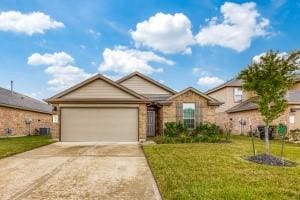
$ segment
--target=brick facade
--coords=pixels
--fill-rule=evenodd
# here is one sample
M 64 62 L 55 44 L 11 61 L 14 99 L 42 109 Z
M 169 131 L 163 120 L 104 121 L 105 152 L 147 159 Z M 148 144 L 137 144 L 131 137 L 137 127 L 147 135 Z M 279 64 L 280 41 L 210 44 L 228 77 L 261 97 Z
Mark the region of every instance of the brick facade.
M 53 131 L 52 115 L 48 114 L 30 111 L 13 108 L 0 106 L 0 137 L 5 136 L 5 129 L 8 128 L 12 129 L 12 136 L 19 136 L 28 135 L 29 133 L 29 125 L 25 123 L 26 119 L 32 119 L 31 128 L 31 134 L 34 134 L 36 129 L 42 128 L 44 127 L 49 128 Z
M 228 113 L 225 111 L 233 106 L 232 101 L 227 99 L 232 99 L 233 95 L 233 92 L 228 93 L 228 87 L 215 92 L 211 96 L 225 103 L 220 106 L 227 109 L 222 109 L 218 108 L 216 118 L 217 125 L 221 127 L 223 130 L 228 129 L 232 127 L 233 134 L 245 134 L 250 131 L 250 122 L 254 129 L 259 125 L 263 125 L 264 123 L 261 116 L 257 110 L 253 110 L 243 111 L 232 113 Z M 300 105 L 289 105 L 289 106 L 284 113 L 282 113 L 280 117 L 272 122 L 272 125 L 275 125 L 279 123 L 285 123 L 288 125 L 288 129 L 291 130 L 298 128 L 297 126 L 300 126 L 300 110 L 297 108 L 300 108 Z M 243 102 L 255 96 L 255 92 L 243 91 Z M 298 82 L 289 90 L 300 90 L 300 82 Z M 290 116 L 295 116 L 295 123 L 290 123 Z M 246 123 L 243 127 L 240 122 L 242 118 Z M 291 110 L 296 108 L 297 110 L 297 117 L 295 112 L 291 112 Z M 229 120 L 232 119 L 232 121 Z
M 167 122 L 176 122 L 176 104 L 179 103 L 194 103 L 199 102 L 201 106 L 201 110 L 203 118 L 203 122 L 207 122 L 214 123 L 216 122 L 216 112 L 215 110 L 217 106 L 209 106 L 207 101 L 208 100 L 197 94 L 192 91 L 187 91 L 187 92 L 173 99 L 171 104 L 169 105 L 165 105 L 160 109 L 162 109 L 163 121 L 163 125 Z
M 252 126 L 252 128 L 256 128 L 259 125 L 264 125 L 264 123 L 260 114 L 257 110 L 248 110 L 250 111 L 246 111 L 233 113 L 228 114 L 228 120 L 225 122 L 229 123 L 229 119 L 232 118 L 232 122 L 233 134 L 241 134 L 241 133 L 245 134 L 250 131 L 250 123 Z M 287 124 L 289 130 L 292 130 L 300 127 L 297 127 L 295 121 L 294 123 L 290 123 L 290 116 L 295 116 L 296 112 L 300 112 L 300 111 L 292 112 L 291 113 L 291 109 L 299 109 L 300 107 L 300 106 L 289 106 L 286 110 L 286 111 L 281 114 L 281 116 L 272 122 L 271 125 L 277 125 L 281 123 Z M 246 123 L 243 127 L 241 126 L 240 121 L 242 118 Z
M 147 109 L 146 104 L 140 104 L 139 107 L 139 141 L 145 141 L 147 137 L 146 135 L 147 127 Z

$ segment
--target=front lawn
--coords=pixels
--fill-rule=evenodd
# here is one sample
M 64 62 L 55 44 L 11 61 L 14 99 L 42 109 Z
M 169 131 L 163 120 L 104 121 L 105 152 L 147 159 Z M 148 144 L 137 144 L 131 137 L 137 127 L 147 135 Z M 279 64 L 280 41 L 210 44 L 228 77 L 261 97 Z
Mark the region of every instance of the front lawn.
M 18 137 L 4 138 L 0 138 L 0 158 L 6 157 L 9 156 L 26 151 L 39 147 L 50 144 L 54 142 L 50 137 L 46 136 L 25 136 L 23 137 Z
M 144 151 L 158 184 L 160 190 L 164 199 L 274 199 L 300 199 L 300 145 L 290 144 L 285 144 L 285 156 L 289 159 L 298 163 L 297 167 L 279 167 L 269 166 L 252 163 L 241 158 L 243 156 L 251 155 L 252 151 L 250 138 L 246 137 L 234 137 L 231 143 L 168 144 L 164 144 L 144 146 Z M 280 143 L 276 141 L 271 143 L 271 153 L 278 156 L 280 155 Z M 258 153 L 264 153 L 263 141 L 256 140 Z

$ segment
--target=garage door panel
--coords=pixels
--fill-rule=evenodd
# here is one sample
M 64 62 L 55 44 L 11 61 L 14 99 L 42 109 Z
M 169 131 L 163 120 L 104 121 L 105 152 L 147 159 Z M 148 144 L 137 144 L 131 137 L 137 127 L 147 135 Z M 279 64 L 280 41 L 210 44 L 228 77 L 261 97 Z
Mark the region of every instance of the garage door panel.
M 113 141 L 119 142 L 138 141 L 138 108 L 63 108 L 61 114 L 62 119 L 61 132 L 61 141 Z

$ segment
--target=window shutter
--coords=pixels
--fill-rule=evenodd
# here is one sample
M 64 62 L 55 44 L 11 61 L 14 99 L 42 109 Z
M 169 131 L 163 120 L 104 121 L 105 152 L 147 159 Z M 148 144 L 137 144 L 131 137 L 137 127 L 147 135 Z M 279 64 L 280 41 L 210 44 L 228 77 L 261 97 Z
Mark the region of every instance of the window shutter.
M 181 122 L 183 119 L 183 108 L 181 107 L 183 107 L 181 102 L 177 102 L 176 105 L 176 122 Z
M 201 103 L 200 102 L 196 102 L 195 107 L 195 113 L 196 123 L 198 124 L 202 122 L 203 122 L 203 114 L 201 106 Z

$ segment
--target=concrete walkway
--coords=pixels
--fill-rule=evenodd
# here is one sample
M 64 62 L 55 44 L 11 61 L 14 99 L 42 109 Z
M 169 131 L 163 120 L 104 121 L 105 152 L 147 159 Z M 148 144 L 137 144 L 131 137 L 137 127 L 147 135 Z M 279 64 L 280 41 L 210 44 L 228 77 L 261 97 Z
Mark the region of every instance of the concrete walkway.
M 161 199 L 155 182 L 141 148 L 138 144 L 112 144 L 90 143 L 56 143 L 0 160 L 0 199 L 101 199 L 144 199 L 148 200 L 155 199 Z

